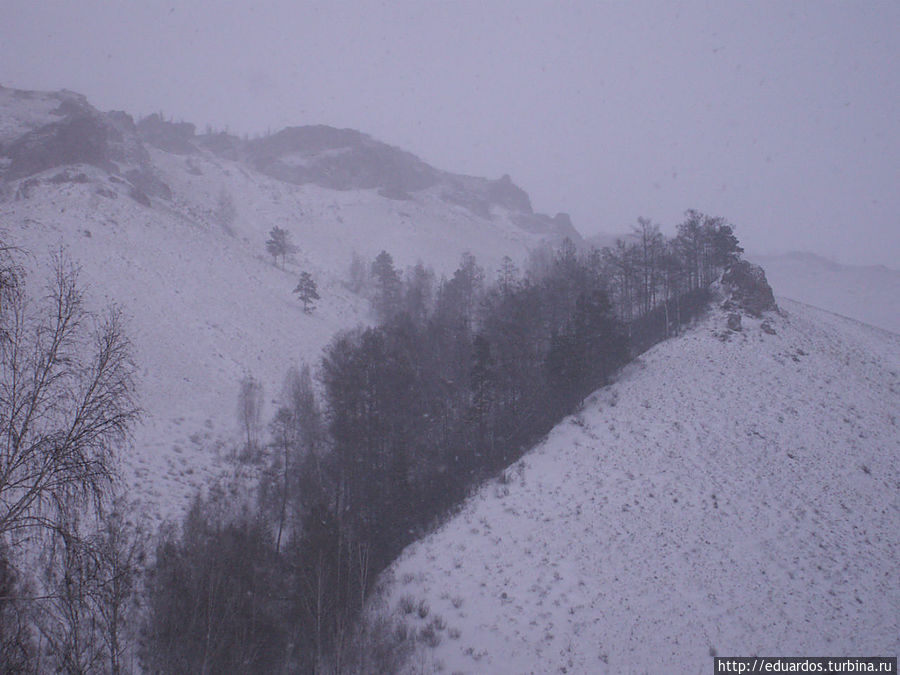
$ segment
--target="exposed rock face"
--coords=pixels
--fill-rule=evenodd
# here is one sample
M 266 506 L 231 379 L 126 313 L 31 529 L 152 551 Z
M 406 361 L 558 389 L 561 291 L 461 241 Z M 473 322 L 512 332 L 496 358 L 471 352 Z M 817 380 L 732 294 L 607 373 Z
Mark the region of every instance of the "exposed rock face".
M 112 165 L 109 159 L 108 144 L 109 128 L 94 116 L 79 115 L 72 117 L 68 117 L 59 122 L 46 125 L 28 133 L 10 145 L 3 153 L 11 160 L 5 177 L 10 180 L 28 176 L 50 168 L 71 164 L 84 163 L 111 170 Z
M 487 188 L 487 197 L 490 202 L 507 208 L 511 210 L 527 213 L 532 213 L 532 206 L 529 198 L 526 192 L 513 183 L 509 175 L 505 174 L 499 180 L 493 181 L 488 181 Z
M 528 194 L 507 175 L 495 180 L 438 170 L 416 156 L 351 129 L 340 129 L 323 125 L 290 127 L 251 141 L 226 133 L 197 135 L 194 124 L 168 122 L 155 113 L 137 122 L 124 112 L 99 112 L 81 95 L 70 92 L 42 93 L 0 88 L 0 114 L 14 121 L 0 125 L 0 188 L 17 180 L 16 194 L 25 198 L 41 180 L 36 174 L 73 165 L 92 165 L 108 173 L 111 179 L 126 179 L 130 196 L 145 205 L 153 198 L 172 199 L 171 190 L 161 179 L 148 148 L 152 146 L 165 152 L 190 156 L 207 151 L 224 158 L 245 164 L 272 178 L 299 185 L 312 184 L 335 190 L 375 190 L 384 198 L 403 201 L 435 198 L 462 208 L 474 216 L 488 221 L 503 217 L 521 229 L 556 244 L 568 239 L 580 246 L 582 239 L 566 213 L 551 216 L 534 212 Z M 101 195 L 109 194 L 108 188 L 100 186 Z M 58 173 L 59 181 L 69 174 Z
M 741 319 L 741 315 L 738 313 L 729 313 L 727 320 L 727 326 L 729 330 L 737 332 L 742 330 Z
M 71 165 L 84 164 L 95 166 L 113 175 L 124 175 L 139 192 L 149 195 L 171 200 L 171 190 L 154 173 L 149 155 L 139 139 L 133 119 L 124 112 L 114 111 L 104 114 L 95 110 L 80 97 L 67 97 L 52 113 L 63 118 L 35 128 L 3 147 L 0 153 L 8 162 L 1 178 L 8 181 L 25 178 L 49 169 Z
M 723 306 L 727 309 L 740 309 L 755 317 L 760 317 L 763 311 L 777 310 L 773 292 L 766 279 L 765 273 L 761 266 L 755 265 L 744 260 L 739 260 L 730 266 L 722 276 L 721 284 L 727 298 Z
M 491 210 L 489 201 L 482 195 L 470 190 L 465 189 L 458 181 L 451 181 L 449 185 L 443 189 L 440 196 L 444 202 L 461 206 L 477 216 L 487 219 L 491 219 Z
M 320 126 L 290 127 L 270 136 L 248 142 L 243 149 L 250 163 L 259 171 L 278 179 L 297 184 L 313 183 L 327 188 L 342 190 L 361 189 L 383 189 L 393 196 L 425 189 L 437 181 L 435 170 L 411 154 L 377 141 L 358 131 Z
M 196 141 L 199 146 L 212 152 L 226 159 L 237 161 L 241 155 L 241 149 L 243 142 L 239 137 L 223 132 L 212 134 L 206 134 L 196 137 Z
M 143 140 L 165 151 L 177 154 L 190 154 L 197 151 L 191 142 L 195 134 L 195 125 L 184 122 L 178 123 L 168 122 L 162 119 L 159 114 L 154 113 L 140 120 L 137 125 L 138 132 Z

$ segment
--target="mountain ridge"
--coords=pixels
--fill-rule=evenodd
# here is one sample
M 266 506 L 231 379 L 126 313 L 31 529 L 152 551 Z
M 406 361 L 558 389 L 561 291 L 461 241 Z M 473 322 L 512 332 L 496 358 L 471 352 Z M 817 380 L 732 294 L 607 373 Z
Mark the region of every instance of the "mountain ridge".
M 335 333 L 372 320 L 366 298 L 348 288 L 348 271 L 354 254 L 368 263 L 383 249 L 391 253 L 401 273 L 423 259 L 439 276 L 452 274 L 463 252 L 472 250 L 492 277 L 506 255 L 521 263 L 532 249 L 557 237 L 540 224 L 553 218 L 511 209 L 519 193 L 511 181 L 457 177 L 460 199 L 444 198 L 449 184 L 439 183 L 401 199 L 383 196 L 377 188 L 337 190 L 312 183 L 297 184 L 270 177 L 220 148 L 214 153 L 206 147 L 215 135 L 197 137 L 191 124 L 166 126 L 169 142 L 148 142 L 152 129 L 122 113 L 96 112 L 83 96 L 70 92 L 47 93 L 0 89 L 0 216 L 5 241 L 31 253 L 28 263 L 37 286 L 50 253 L 61 248 L 82 268 L 81 277 L 95 310 L 113 302 L 130 315 L 129 331 L 141 371 L 139 382 L 145 421 L 135 432 L 134 451 L 123 460 L 125 481 L 132 494 L 143 497 L 154 519 L 177 515 L 196 491 L 225 469 L 236 435 L 235 407 L 240 380 L 250 374 L 262 382 L 266 394 L 263 418 L 277 405 L 286 368 L 315 362 Z M 314 275 L 322 300 L 309 316 L 291 292 L 302 270 Z M 287 230 L 299 250 L 276 266 L 264 244 L 273 226 Z M 479 207 L 457 202 L 489 203 L 489 214 L 478 215 Z M 34 158 L 24 152 L 29 146 L 40 150 Z M 177 134 L 191 147 L 176 145 Z M 527 218 L 528 229 L 515 220 Z
M 431 636 L 416 662 L 457 673 L 658 672 L 662 664 L 681 672 L 707 671 L 714 655 L 788 654 L 821 655 L 893 654 L 900 648 L 897 609 L 900 593 L 891 580 L 900 546 L 900 503 L 897 499 L 900 391 L 900 336 L 786 300 L 781 311 L 756 319 L 745 316 L 741 332 L 727 330 L 727 313 L 717 308 L 684 334 L 653 347 L 550 432 L 547 439 L 470 498 L 451 519 L 426 538 L 409 547 L 382 580 L 382 606 L 405 622 L 409 633 Z
M 492 220 L 498 207 L 520 215 L 518 220 L 528 232 L 539 232 L 558 242 L 567 237 L 580 244 L 582 238 L 564 213 L 554 218 L 533 212 L 528 195 L 506 175 L 496 180 L 458 175 L 436 169 L 410 153 L 384 143 L 362 132 L 323 125 L 293 126 L 259 138 L 245 140 L 225 133 L 197 135 L 193 123 L 165 121 L 157 112 L 136 122 L 129 114 L 117 111 L 103 113 L 94 108 L 83 95 L 64 90 L 49 93 L 0 88 L 0 114 L 19 122 L 0 125 L 0 182 L 9 183 L 51 169 L 82 163 L 93 165 L 112 174 L 124 174 L 140 194 L 135 196 L 146 205 L 143 194 L 169 200 L 172 195 L 146 149 L 145 144 L 176 155 L 192 155 L 207 150 L 225 159 L 235 160 L 269 177 L 297 185 L 312 184 L 335 190 L 377 190 L 382 197 L 402 201 L 411 200 L 413 194 L 435 189 L 443 201 L 466 208 L 476 216 Z M 40 111 L 30 117 L 15 112 L 27 101 Z

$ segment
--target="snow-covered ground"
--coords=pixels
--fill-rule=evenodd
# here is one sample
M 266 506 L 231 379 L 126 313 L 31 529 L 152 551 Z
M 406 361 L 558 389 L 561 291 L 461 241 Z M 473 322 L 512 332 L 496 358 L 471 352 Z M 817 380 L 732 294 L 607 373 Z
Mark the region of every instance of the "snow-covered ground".
M 900 649 L 900 468 L 900 336 L 783 299 L 788 317 L 773 317 L 774 336 L 748 318 L 743 333 L 729 334 L 718 312 L 683 336 L 653 348 L 505 474 L 505 480 L 485 485 L 445 527 L 407 551 L 386 578 L 388 602 L 418 629 L 430 629 L 438 646 L 415 657 L 448 672 L 493 673 L 612 672 L 709 671 L 711 654 L 896 654 Z M 305 361 L 314 362 L 335 332 L 369 319 L 366 301 L 342 285 L 353 251 L 370 260 L 384 247 L 402 269 L 420 259 L 446 275 L 465 250 L 473 251 L 491 278 L 504 254 L 519 260 L 542 238 L 514 225 L 516 214 L 495 206 L 490 220 L 443 199 L 437 187 L 405 200 L 386 199 L 374 190 L 339 191 L 283 183 L 206 151 L 181 156 L 148 147 L 152 167 L 173 192 L 171 201 L 154 198 L 150 208 L 135 201 L 121 178 L 87 165 L 52 169 L 5 186 L 0 207 L 2 242 L 29 250 L 29 279 L 39 284 L 50 251 L 62 246 L 80 266 L 92 308 L 113 302 L 124 308 L 139 370 L 139 397 L 146 414 L 123 465 L 127 491 L 153 520 L 177 516 L 196 490 L 224 470 L 237 436 L 235 413 L 239 380 L 252 373 L 266 389 L 264 421 L 272 416 L 286 370 Z M 871 268 L 858 283 L 816 261 L 765 261 L 775 291 L 900 332 L 900 283 Z M 23 94 L 0 89 L 0 141 L 59 119 L 53 111 L 70 95 Z M 287 228 L 300 251 L 281 269 L 265 253 L 264 242 L 274 226 Z M 306 315 L 291 292 L 302 269 L 316 277 L 322 299 L 313 315 Z M 226 228 L 214 214 L 223 193 L 233 202 L 237 216 Z
M 40 92 L 26 92 L 7 88 L 0 86 L 0 142 L 8 142 L 43 125 L 59 121 L 59 115 L 54 115 L 52 111 L 58 108 L 61 103 L 68 99 L 80 100 L 78 95 L 70 92 L 59 92 L 51 94 Z
M 178 515 L 196 490 L 227 467 L 224 459 L 237 442 L 236 406 L 240 379 L 250 374 L 262 382 L 265 393 L 264 423 L 273 415 L 287 368 L 316 361 L 336 332 L 370 320 L 367 300 L 344 287 L 354 251 L 370 262 L 382 248 L 391 252 L 400 271 L 421 259 L 441 274 L 451 274 L 464 250 L 474 251 L 491 279 L 505 254 L 521 260 L 540 238 L 515 227 L 501 208 L 493 221 L 480 218 L 427 192 L 407 201 L 385 199 L 372 190 L 340 191 L 286 184 L 205 152 L 189 156 L 175 155 L 151 148 L 152 163 L 172 190 L 172 201 L 154 199 L 150 208 L 129 197 L 127 184 L 87 164 L 47 171 L 12 185 L 0 207 L 2 241 L 28 251 L 32 255 L 24 261 L 35 284 L 45 278 L 50 252 L 62 247 L 81 268 L 91 307 L 99 311 L 109 302 L 124 308 L 139 370 L 139 399 L 146 414 L 123 466 L 129 494 L 145 503 L 147 513 L 156 520 Z M 300 251 L 281 269 L 264 250 L 269 231 L 276 226 L 287 229 Z M 293 291 L 301 270 L 312 272 L 322 297 L 314 314 L 306 315 Z M 215 219 L 220 194 L 229 195 L 237 214 L 228 231 Z
M 386 604 L 437 647 L 424 649 L 413 659 L 415 667 L 450 673 L 709 673 L 713 655 L 896 655 L 900 646 L 900 336 L 783 299 L 786 316 L 771 316 L 774 336 L 746 316 L 742 333 L 728 333 L 725 316 L 717 310 L 682 336 L 657 345 L 586 402 L 581 412 L 562 421 L 541 444 L 467 501 L 461 512 L 424 540 L 411 545 L 384 578 Z
M 812 254 L 796 252 L 777 256 L 749 255 L 749 259 L 763 266 L 766 271 L 768 280 L 777 294 L 840 314 L 900 334 L 900 271 L 879 265 L 871 266 L 843 265 Z

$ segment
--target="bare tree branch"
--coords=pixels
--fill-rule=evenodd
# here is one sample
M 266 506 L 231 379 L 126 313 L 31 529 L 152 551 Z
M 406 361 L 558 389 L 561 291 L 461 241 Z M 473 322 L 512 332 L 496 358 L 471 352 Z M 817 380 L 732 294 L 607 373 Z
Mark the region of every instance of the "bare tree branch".
M 98 504 L 110 488 L 114 477 L 113 452 L 124 444 L 139 413 L 134 396 L 134 365 L 120 310 L 113 308 L 100 318 L 86 310 L 78 280 L 78 268 L 61 252 L 53 257 L 53 275 L 46 297 L 32 308 L 24 284 L 24 276 L 7 250 L 0 247 L 0 535 L 27 527 L 52 527 L 73 505 Z

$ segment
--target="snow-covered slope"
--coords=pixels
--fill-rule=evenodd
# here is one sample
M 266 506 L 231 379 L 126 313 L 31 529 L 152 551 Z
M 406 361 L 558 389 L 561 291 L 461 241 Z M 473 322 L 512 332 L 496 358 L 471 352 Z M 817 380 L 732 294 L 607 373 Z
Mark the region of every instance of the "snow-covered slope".
M 791 253 L 776 256 L 750 255 L 750 259 L 764 267 L 768 278 L 777 295 L 807 303 L 900 334 L 900 271 L 882 266 L 854 266 L 844 265 L 807 253 Z
M 21 136 L 42 126 L 59 120 L 60 116 L 53 112 L 68 100 L 77 103 L 85 101 L 82 96 L 67 91 L 50 93 L 23 91 L 0 87 L 0 144 L 12 142 Z
M 124 466 L 131 495 L 143 497 L 149 513 L 162 517 L 175 514 L 200 484 L 219 472 L 236 436 L 235 410 L 240 379 L 250 373 L 263 383 L 267 407 L 262 420 L 270 419 L 286 370 L 304 360 L 313 363 L 335 332 L 369 320 L 367 300 L 345 289 L 347 271 L 354 251 L 370 262 L 382 248 L 388 250 L 401 270 L 421 259 L 441 274 L 451 274 L 464 250 L 473 251 L 491 278 L 505 254 L 519 260 L 548 233 L 524 230 L 515 220 L 525 217 L 539 224 L 553 219 L 503 206 L 519 193 L 511 181 L 458 178 L 460 192 L 449 198 L 441 189 L 449 174 L 435 171 L 436 185 L 399 199 L 381 195 L 377 189 L 330 189 L 313 183 L 294 184 L 260 173 L 247 163 L 187 142 L 194 129 L 189 125 L 163 125 L 160 133 L 182 133 L 181 144 L 142 141 L 134 124 L 124 113 L 99 113 L 77 94 L 26 92 L 0 88 L 0 232 L 3 242 L 29 251 L 33 256 L 24 260 L 34 281 L 42 279 L 49 252 L 63 246 L 81 269 L 92 306 L 99 310 L 108 302 L 119 304 L 131 318 L 129 329 L 140 371 L 140 402 L 146 414 Z M 284 227 L 300 250 L 281 270 L 264 251 L 270 229 Z M 306 316 L 292 290 L 302 269 L 312 272 L 322 297 L 314 314 Z M 484 216 L 456 202 L 476 188 L 485 191 Z M 234 207 L 234 221 L 226 222 L 216 213 L 223 195 Z M 383 148 L 369 138 L 366 147 Z
M 743 333 L 728 333 L 725 316 L 717 310 L 684 335 L 654 347 L 623 372 L 616 383 L 595 393 L 579 414 L 566 419 L 498 481 L 487 484 L 444 527 L 409 548 L 386 576 L 386 601 L 437 647 L 416 657 L 416 664 L 450 673 L 709 673 L 713 655 L 788 655 L 897 654 L 900 647 L 900 336 L 785 300 L 786 316 L 769 317 L 777 334 L 762 331 L 760 321 L 745 317 Z

